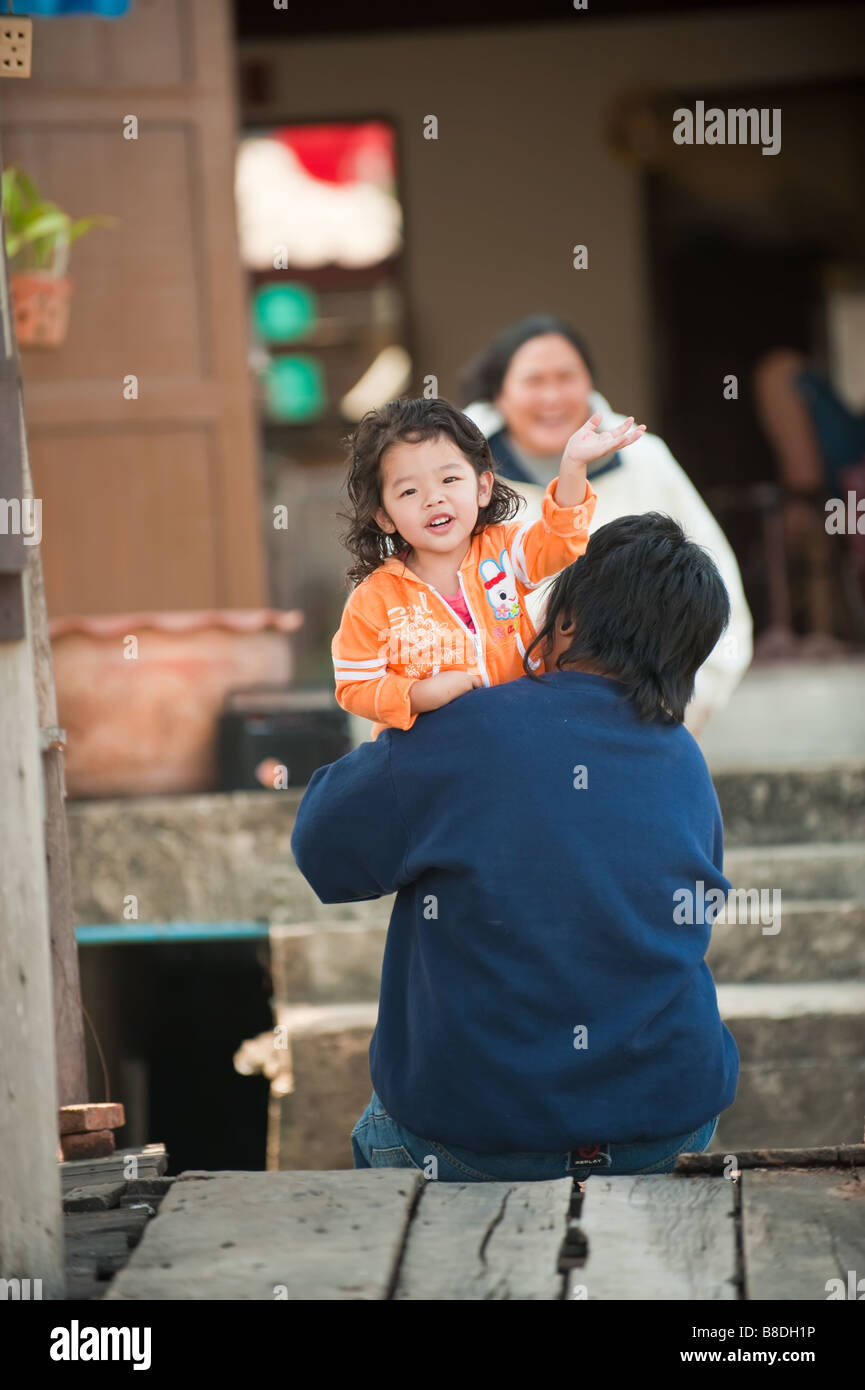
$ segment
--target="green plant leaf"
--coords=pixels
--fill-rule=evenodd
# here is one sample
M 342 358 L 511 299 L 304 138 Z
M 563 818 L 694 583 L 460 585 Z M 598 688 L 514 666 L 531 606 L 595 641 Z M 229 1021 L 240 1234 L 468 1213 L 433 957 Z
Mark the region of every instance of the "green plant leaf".
M 63 249 L 97 226 L 108 228 L 118 224 L 119 219 L 108 215 L 95 215 L 74 220 L 55 203 L 42 197 L 29 177 L 18 166 L 10 166 L 2 172 L 2 208 L 5 230 L 6 255 L 10 261 L 28 247 L 28 262 L 37 268 L 47 267 L 55 260 L 58 249 Z
M 22 196 L 22 201 L 29 204 L 38 204 L 41 200 L 40 196 L 33 183 L 23 170 L 14 165 L 11 171 L 14 175 L 14 181 Z
M 15 224 L 20 216 L 21 208 L 21 202 L 20 191 L 13 175 L 15 171 L 5 170 L 2 176 L 2 209 L 4 220 L 9 224 Z
M 105 215 L 95 215 L 79 219 L 71 224 L 69 231 L 70 244 L 94 227 L 110 227 L 120 222 L 117 218 Z
M 21 219 L 31 210 L 39 207 L 41 200 L 31 181 L 15 165 L 3 171 L 2 180 L 2 203 L 4 217 L 15 227 Z
M 68 216 L 53 202 L 44 202 L 24 211 L 19 220 L 19 230 L 25 229 L 47 214 L 58 215 L 64 218 Z
M 69 218 L 67 214 L 52 210 L 41 212 L 31 218 L 20 230 L 19 236 L 22 243 L 31 243 L 37 240 L 50 236 L 57 238 L 68 235 L 69 223 Z

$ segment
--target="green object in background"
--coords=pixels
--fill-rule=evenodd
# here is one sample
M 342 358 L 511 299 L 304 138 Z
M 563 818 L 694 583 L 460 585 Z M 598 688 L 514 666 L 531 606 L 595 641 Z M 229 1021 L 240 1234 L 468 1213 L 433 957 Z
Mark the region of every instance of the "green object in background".
M 326 401 L 323 373 L 320 362 L 315 357 L 299 355 L 283 355 L 272 358 L 264 374 L 269 412 L 273 419 L 291 422 L 300 422 L 315 419 L 324 412 Z
M 305 285 L 289 283 L 267 284 L 255 292 L 252 308 L 255 331 L 263 342 L 288 342 L 303 336 L 317 319 L 317 301 L 315 295 Z

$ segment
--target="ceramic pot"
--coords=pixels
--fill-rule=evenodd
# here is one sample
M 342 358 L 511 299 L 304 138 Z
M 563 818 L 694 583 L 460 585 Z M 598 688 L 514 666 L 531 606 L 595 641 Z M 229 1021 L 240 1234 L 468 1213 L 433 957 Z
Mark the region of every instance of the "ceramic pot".
M 293 671 L 291 636 L 303 623 L 302 612 L 264 609 L 187 612 L 140 612 L 101 616 L 81 615 L 51 620 L 50 629 L 59 723 L 66 731 L 66 784 L 69 798 L 83 798 L 201 792 L 214 789 L 217 780 L 216 741 L 218 721 L 228 690 L 265 682 L 290 685 Z
M 68 276 L 35 270 L 12 272 L 9 278 L 18 347 L 58 347 L 65 341 L 68 329 L 71 303 L 72 280 Z

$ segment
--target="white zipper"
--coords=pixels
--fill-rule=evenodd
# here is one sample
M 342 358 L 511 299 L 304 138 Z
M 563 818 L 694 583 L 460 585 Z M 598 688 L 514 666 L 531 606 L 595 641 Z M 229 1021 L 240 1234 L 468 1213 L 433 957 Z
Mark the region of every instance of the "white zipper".
M 465 604 L 472 618 L 476 631 L 472 636 L 474 641 L 475 651 L 481 671 L 483 681 L 485 686 L 490 686 L 490 680 L 482 653 L 482 639 L 480 635 L 482 630 L 472 610 L 462 581 L 461 572 L 458 571 L 458 580 Z
M 456 619 L 472 641 L 480 669 L 484 685 L 489 687 L 491 684 L 485 663 L 482 655 L 481 640 L 478 634 L 479 630 L 473 633 L 434 586 L 427 581 L 421 581 L 425 583 L 429 590 L 438 597 L 447 610 L 449 616 Z M 461 576 L 458 572 L 459 586 L 465 602 L 477 630 L 478 627 L 477 621 L 468 601 L 462 582 Z

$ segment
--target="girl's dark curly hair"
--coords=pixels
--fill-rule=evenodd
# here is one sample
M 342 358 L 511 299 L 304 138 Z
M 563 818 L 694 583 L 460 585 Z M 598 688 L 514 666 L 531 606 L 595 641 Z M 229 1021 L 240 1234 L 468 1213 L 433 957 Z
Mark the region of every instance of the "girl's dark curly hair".
M 341 515 L 350 525 L 340 539 L 356 560 L 346 573 L 347 586 L 354 587 L 371 574 L 388 558 L 404 548 L 406 543 L 397 531 L 392 534 L 382 531 L 373 517 L 382 504 L 381 485 L 381 459 L 387 448 L 400 441 L 415 443 L 444 436 L 454 443 L 479 475 L 485 471 L 494 471 L 494 463 L 486 438 L 475 423 L 444 399 L 409 398 L 392 401 L 378 409 L 367 412 L 347 440 L 349 469 L 346 487 L 352 511 Z M 515 518 L 524 499 L 496 475 L 489 503 L 480 509 L 472 535 L 488 526 Z

